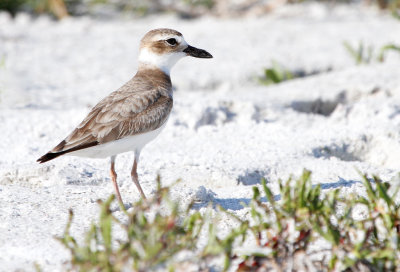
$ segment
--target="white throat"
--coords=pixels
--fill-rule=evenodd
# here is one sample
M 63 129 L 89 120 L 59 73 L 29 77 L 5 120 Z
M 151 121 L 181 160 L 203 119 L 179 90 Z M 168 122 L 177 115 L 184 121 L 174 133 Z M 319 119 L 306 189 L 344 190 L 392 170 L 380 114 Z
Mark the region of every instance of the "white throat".
M 139 56 L 139 66 L 142 65 L 147 65 L 155 67 L 163 71 L 165 74 L 170 75 L 170 71 L 173 66 L 177 63 L 177 61 L 186 56 L 187 55 L 183 52 L 175 52 L 164 54 L 158 54 L 151 51 L 146 48 L 142 48 L 140 51 Z

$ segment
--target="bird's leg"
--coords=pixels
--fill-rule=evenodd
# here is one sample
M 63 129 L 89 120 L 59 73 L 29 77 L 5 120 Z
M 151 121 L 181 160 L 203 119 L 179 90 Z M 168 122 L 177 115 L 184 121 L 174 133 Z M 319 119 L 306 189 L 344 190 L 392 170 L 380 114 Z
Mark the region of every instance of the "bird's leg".
M 117 173 L 115 171 L 115 167 L 114 169 L 115 164 L 115 160 L 116 156 L 111 156 L 111 167 L 110 171 L 113 184 L 113 185 L 115 189 L 116 195 L 119 202 L 123 205 L 123 202 L 120 194 L 119 189 L 117 182 Z
M 138 179 L 137 168 L 138 163 L 140 154 L 140 151 L 135 151 L 135 156 L 133 165 L 131 173 L 131 177 L 133 181 L 137 187 L 143 199 L 146 199 L 146 197 L 141 187 Z

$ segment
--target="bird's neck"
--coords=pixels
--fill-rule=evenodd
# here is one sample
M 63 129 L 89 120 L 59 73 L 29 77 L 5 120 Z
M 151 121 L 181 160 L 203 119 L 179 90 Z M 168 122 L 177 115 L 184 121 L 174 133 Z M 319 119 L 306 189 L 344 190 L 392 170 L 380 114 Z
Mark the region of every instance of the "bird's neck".
M 139 69 L 149 67 L 153 69 L 158 69 L 162 71 L 167 75 L 169 76 L 172 68 L 177 62 L 180 59 L 186 55 L 183 53 L 164 53 L 160 54 L 153 51 L 147 48 L 141 48 L 139 55 Z
M 138 67 L 138 73 L 147 73 L 154 74 L 158 75 L 162 73 L 163 74 L 167 77 L 169 78 L 170 76 L 170 70 L 165 68 L 161 67 L 148 63 L 143 62 L 139 62 Z
M 162 70 L 156 67 L 147 65 L 140 65 L 139 63 L 139 67 L 137 72 L 135 76 L 137 78 L 141 78 L 147 81 L 151 82 L 152 85 L 163 88 L 168 90 L 172 90 L 172 85 L 171 80 L 169 74 L 167 74 Z

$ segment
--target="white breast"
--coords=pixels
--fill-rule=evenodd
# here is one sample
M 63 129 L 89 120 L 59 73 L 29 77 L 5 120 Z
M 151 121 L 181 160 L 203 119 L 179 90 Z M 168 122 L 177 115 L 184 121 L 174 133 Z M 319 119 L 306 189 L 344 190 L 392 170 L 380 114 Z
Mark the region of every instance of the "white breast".
M 154 139 L 155 139 L 165 126 L 166 121 L 162 126 L 155 130 L 145 133 L 127 137 L 114 141 L 99 145 L 68 153 L 65 155 L 94 158 L 104 158 L 108 157 L 122 153 L 136 150 L 139 151 L 148 143 Z

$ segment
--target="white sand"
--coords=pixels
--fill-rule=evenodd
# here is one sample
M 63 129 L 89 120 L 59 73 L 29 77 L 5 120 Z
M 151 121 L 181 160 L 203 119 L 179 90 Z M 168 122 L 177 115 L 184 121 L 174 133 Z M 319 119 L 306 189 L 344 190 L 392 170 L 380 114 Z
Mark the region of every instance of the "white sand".
M 340 188 L 345 192 L 363 193 L 357 170 L 390 179 L 396 176 L 400 166 L 400 54 L 389 53 L 386 62 L 357 66 L 343 47 L 343 40 L 356 45 L 360 41 L 375 46 L 375 50 L 387 43 L 400 43 L 400 22 L 375 10 L 340 7 L 333 9 L 313 4 L 288 7 L 267 17 L 235 20 L 206 18 L 190 21 L 165 16 L 134 20 L 102 22 L 86 18 L 70 19 L 57 23 L 42 17 L 34 20 L 23 14 L 12 20 L 0 13 L 0 60 L 4 57 L 5 64 L 0 70 L 0 153 L 0 271 L 12 271 L 16 269 L 33 270 L 33 263 L 37 261 L 45 271 L 60 270 L 69 253 L 52 237 L 62 234 L 67 218 L 68 209 L 72 208 L 76 215 L 72 229 L 74 235 L 81 235 L 97 215 L 97 198 L 106 199 L 113 191 L 109 176 L 109 161 L 63 157 L 40 166 L 35 160 L 61 141 L 85 116 L 98 101 L 134 75 L 139 40 L 148 30 L 158 27 L 170 27 L 181 31 L 191 45 L 206 49 L 215 56 L 212 60 L 184 58 L 172 71 L 172 81 L 176 88 L 173 112 L 164 131 L 142 151 L 138 174 L 144 191 L 150 196 L 155 188 L 155 176 L 160 173 L 165 184 L 170 184 L 179 178 L 184 180 L 172 192 L 185 204 L 196 195 L 206 201 L 210 199 L 243 217 L 247 211 L 240 203 L 250 200 L 253 184 L 258 186 L 260 177 L 266 177 L 275 191 L 277 179 L 300 174 L 303 168 L 312 170 L 314 183 L 321 183 L 324 191 Z M 273 59 L 290 68 L 308 71 L 333 69 L 332 71 L 268 87 L 258 85 L 256 79 Z M 137 200 L 139 195 L 129 176 L 133 154 L 128 153 L 118 156 L 116 164 L 122 196 L 126 202 Z M 330 115 L 315 114 L 311 111 L 328 113 L 333 104 L 338 106 Z M 230 228 L 228 221 L 223 228 Z

